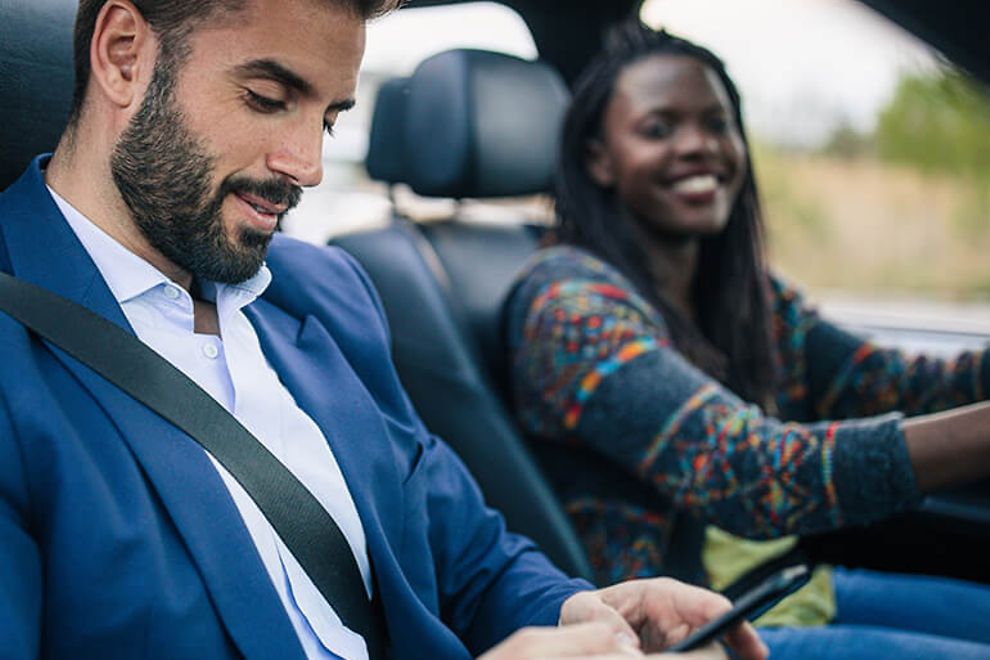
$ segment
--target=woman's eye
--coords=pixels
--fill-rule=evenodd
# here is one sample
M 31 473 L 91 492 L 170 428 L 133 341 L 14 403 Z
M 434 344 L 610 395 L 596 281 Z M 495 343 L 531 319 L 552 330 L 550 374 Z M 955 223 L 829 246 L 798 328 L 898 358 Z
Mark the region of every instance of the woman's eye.
M 714 133 L 719 134 L 725 134 L 729 129 L 729 122 L 727 118 L 723 117 L 710 117 L 707 122 L 708 129 Z
M 256 93 L 250 90 L 246 90 L 248 104 L 260 112 L 271 113 L 285 109 L 286 105 L 284 101 L 270 98 Z
M 672 130 L 670 125 L 664 122 L 655 121 L 645 124 L 641 129 L 642 134 L 647 138 L 656 139 L 662 139 L 670 136 Z

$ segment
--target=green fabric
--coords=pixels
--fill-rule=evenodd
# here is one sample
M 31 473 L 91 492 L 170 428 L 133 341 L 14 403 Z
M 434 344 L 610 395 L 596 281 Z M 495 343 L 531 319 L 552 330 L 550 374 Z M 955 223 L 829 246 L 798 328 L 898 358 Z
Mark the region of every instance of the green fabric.
M 795 546 L 797 539 L 793 536 L 767 541 L 756 541 L 737 537 L 714 526 L 708 526 L 702 554 L 703 564 L 708 574 L 710 585 L 713 589 L 722 590 L 749 570 L 786 552 Z M 757 620 L 756 625 L 764 627 L 805 626 L 818 626 L 827 624 L 835 617 L 836 607 L 830 567 L 820 566 L 815 570 L 809 583 L 783 600 Z

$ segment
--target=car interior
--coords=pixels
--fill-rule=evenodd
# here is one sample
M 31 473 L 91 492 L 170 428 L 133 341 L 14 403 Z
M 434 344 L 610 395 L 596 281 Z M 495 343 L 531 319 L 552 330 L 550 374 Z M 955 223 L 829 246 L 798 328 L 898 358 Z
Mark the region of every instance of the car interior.
M 394 357 L 402 380 L 427 425 L 459 451 L 476 476 L 491 504 L 505 513 L 509 526 L 534 538 L 562 568 L 589 578 L 587 560 L 558 506 L 537 496 L 547 492 L 537 457 L 512 419 L 504 383 L 506 369 L 498 310 L 518 269 L 538 246 L 543 228 L 518 221 L 466 219 L 457 209 L 448 219 L 417 224 L 396 211 L 388 227 L 344 235 L 331 241 L 353 254 L 370 273 L 381 295 L 393 330 Z M 549 190 L 554 163 L 543 159 L 555 142 L 545 120 L 562 114 L 567 97 L 535 94 L 529 79 L 562 78 L 547 52 L 563 58 L 572 74 L 575 52 L 563 54 L 566 44 L 539 42 L 541 60 L 530 62 L 493 53 L 452 49 L 426 60 L 407 78 L 392 79 L 380 89 L 372 122 L 366 166 L 371 178 L 392 185 L 404 183 L 420 196 L 462 199 L 522 195 Z M 942 574 L 990 582 L 990 569 L 982 558 L 990 544 L 990 484 L 981 484 L 926 499 L 921 511 L 873 526 L 805 538 L 795 552 L 756 570 L 728 588 L 729 595 L 739 593 L 778 566 L 809 560 Z M 921 6 L 889 8 L 878 2 L 876 8 L 922 28 L 918 31 L 968 61 L 985 62 L 967 39 L 956 41 L 925 21 Z M 527 181 L 516 164 L 529 163 L 533 177 Z M 538 18 L 529 23 L 539 41 Z M 507 114 L 513 121 L 498 134 Z
M 522 260 L 537 247 L 538 229 L 521 223 L 491 224 L 465 222 L 455 216 L 444 222 L 420 227 L 401 216 L 383 229 L 342 236 L 335 241 L 359 260 L 373 278 L 393 328 L 393 356 L 404 384 L 428 427 L 452 445 L 475 473 L 490 504 L 504 511 L 514 528 L 536 540 L 566 571 L 590 577 L 587 560 L 500 397 L 498 367 L 502 362 L 498 325 L 500 302 Z M 481 197 L 545 192 L 551 182 L 557 125 L 567 105 L 568 93 L 561 77 L 548 65 L 496 53 L 454 49 L 425 60 L 408 79 L 392 80 L 380 90 L 372 122 L 367 167 L 371 176 L 390 183 L 406 183 L 420 196 Z M 521 115 L 540 119 L 520 130 L 516 118 Z M 530 150 L 543 158 L 528 158 Z
M 354 255 L 369 273 L 382 300 L 392 329 L 393 354 L 401 379 L 426 425 L 458 452 L 475 475 L 489 503 L 503 512 L 510 528 L 534 539 L 565 572 L 591 579 L 592 571 L 574 532 L 541 471 L 540 464 L 515 423 L 505 397 L 505 356 L 502 348 L 499 308 L 518 269 L 539 245 L 544 229 L 524 221 L 507 222 L 503 213 L 490 221 L 464 218 L 458 205 L 449 218 L 420 225 L 396 210 L 386 227 L 337 237 L 333 242 Z M 450 50 L 423 61 L 410 76 L 389 81 L 380 90 L 371 129 L 366 167 L 372 178 L 390 185 L 404 184 L 423 197 L 462 199 L 530 195 L 549 191 L 555 164 L 558 127 L 569 99 L 568 85 L 597 48 L 602 27 L 635 11 L 640 0 L 569 2 L 566 12 L 547 0 L 512 0 L 506 3 L 519 12 L 532 30 L 541 58 L 534 61 L 473 49 Z M 0 0 L 0 191 L 12 183 L 35 154 L 51 150 L 64 125 L 72 92 L 71 39 L 75 0 Z M 927 498 L 921 510 L 881 524 L 801 540 L 801 551 L 816 560 L 955 576 L 990 583 L 990 482 Z M 867 4 L 919 36 L 985 82 L 990 81 L 990 42 L 984 38 L 989 10 L 978 0 L 934 6 L 921 0 L 864 0 Z M 409 6 L 447 4 L 414 0 Z

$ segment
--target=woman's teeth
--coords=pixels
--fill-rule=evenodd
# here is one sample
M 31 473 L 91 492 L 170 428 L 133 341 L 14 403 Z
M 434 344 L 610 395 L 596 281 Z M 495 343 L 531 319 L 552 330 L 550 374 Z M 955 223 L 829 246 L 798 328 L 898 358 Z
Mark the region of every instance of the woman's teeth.
M 714 191 L 718 185 L 718 181 L 716 176 L 711 174 L 706 174 L 688 177 L 680 180 L 672 184 L 672 188 L 675 192 L 694 193 L 702 193 Z

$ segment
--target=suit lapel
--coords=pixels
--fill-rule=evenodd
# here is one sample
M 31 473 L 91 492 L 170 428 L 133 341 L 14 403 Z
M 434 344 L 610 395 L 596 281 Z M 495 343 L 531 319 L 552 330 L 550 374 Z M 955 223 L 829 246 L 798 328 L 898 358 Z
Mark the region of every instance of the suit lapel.
M 297 638 L 243 522 L 217 472 L 197 442 L 55 347 L 55 352 L 90 392 L 117 427 L 146 474 L 183 539 L 204 580 L 219 614 L 235 643 L 246 657 L 303 657 Z
M 402 493 L 388 430 L 374 401 L 352 369 L 331 335 L 315 317 L 309 316 L 301 323 L 264 300 L 258 300 L 244 310 L 257 332 L 265 355 L 297 403 L 319 426 L 330 446 L 342 472 L 364 528 L 373 565 L 386 560 L 399 545 L 401 529 Z
M 242 653 L 248 657 L 303 657 L 297 638 L 257 553 L 252 551 L 253 543 L 220 477 L 198 443 L 55 346 L 48 347 L 76 377 L 115 424 L 162 501 L 200 571 L 221 619 Z M 81 304 L 130 331 L 125 316 L 95 266 L 45 190 L 38 159 L 27 173 L 0 198 L 0 229 L 8 249 L 13 274 Z M 51 255 L 45 262 L 37 255 Z

